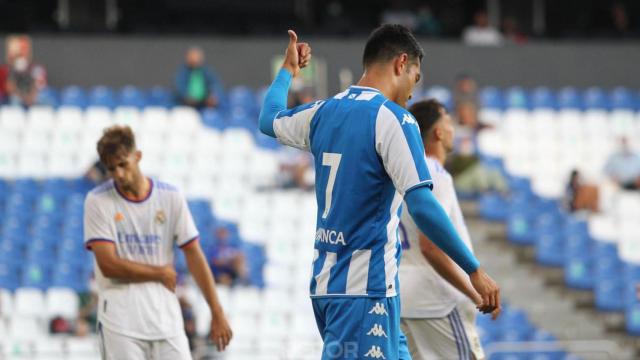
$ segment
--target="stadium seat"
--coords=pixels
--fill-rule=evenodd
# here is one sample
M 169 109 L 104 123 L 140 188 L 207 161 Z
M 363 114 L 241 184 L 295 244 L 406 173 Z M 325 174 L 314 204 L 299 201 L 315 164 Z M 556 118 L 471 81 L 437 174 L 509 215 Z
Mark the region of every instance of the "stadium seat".
M 220 130 L 223 130 L 228 126 L 223 116 L 218 109 L 211 109 L 207 108 L 201 112 L 202 120 L 203 124 L 210 127 Z
M 162 87 L 156 86 L 149 90 L 147 97 L 147 105 L 152 106 L 168 108 L 173 106 L 174 102 L 173 97 L 170 91 Z
M 437 100 L 441 103 L 451 112 L 455 110 L 453 107 L 454 106 L 453 99 L 451 92 L 448 88 L 441 86 L 430 86 L 424 93 L 424 98 L 433 98 Z
M 504 104 L 501 91 L 495 87 L 484 87 L 480 92 L 480 102 L 482 108 L 488 108 L 492 109 L 501 110 L 504 108 Z
M 584 91 L 583 96 L 583 102 L 586 109 L 609 110 L 610 106 L 608 97 L 605 91 L 600 88 L 594 87 L 590 87 Z
M 640 106 L 638 97 L 632 92 L 628 89 L 623 87 L 616 87 L 611 91 L 609 95 L 611 102 L 611 109 L 620 109 L 631 110 L 633 111 L 638 110 L 639 106 Z
M 21 107 L 15 106 L 2 106 L 0 109 L 0 124 L 3 129 L 11 129 L 20 131 L 27 126 L 25 111 Z
M 504 95 L 505 96 L 505 100 L 506 107 L 510 108 L 525 109 L 530 109 L 530 102 L 529 97 L 527 93 L 523 88 L 519 87 L 512 87 L 507 89 Z
M 45 314 L 45 301 L 43 292 L 40 289 L 27 287 L 23 287 L 15 290 L 14 301 L 14 310 L 16 316 L 42 318 Z
M 570 87 L 566 87 L 561 89 L 557 94 L 558 108 L 563 109 L 582 110 L 583 106 L 582 100 L 579 92 L 574 88 Z
M 52 287 L 47 290 L 45 299 L 46 307 L 46 312 L 47 318 L 52 318 L 56 316 L 61 316 L 70 320 L 77 318 L 79 309 L 79 301 L 78 296 L 74 290 L 69 288 L 56 287 Z
M 105 107 L 111 109 L 115 107 L 116 103 L 115 97 L 112 90 L 105 86 L 97 86 L 90 90 L 89 97 L 89 105 L 97 107 Z
M 27 131 L 44 131 L 49 130 L 53 128 L 57 125 L 55 122 L 55 113 L 53 108 L 48 106 L 32 106 L 27 113 L 27 121 L 28 125 Z
M 136 87 L 131 85 L 129 85 L 122 88 L 119 93 L 118 98 L 118 106 L 135 107 L 141 109 L 145 107 L 146 103 L 146 98 L 144 93 Z
M 531 105 L 533 109 L 543 109 L 554 110 L 557 106 L 556 102 L 555 95 L 552 90 L 546 87 L 537 87 L 531 91 L 530 97 L 531 101 Z
M 39 90 L 38 97 L 38 103 L 45 106 L 56 107 L 59 105 L 59 93 L 53 88 L 48 86 Z
M 63 89 L 61 93 L 60 106 L 71 106 L 81 108 L 85 108 L 88 104 L 88 98 L 84 90 L 77 86 L 70 86 Z
M 25 341 L 38 342 L 42 341 L 45 336 L 45 328 L 41 322 L 38 318 L 30 317 L 24 317 L 17 314 L 10 323 L 11 324 L 10 329 L 11 338 L 14 340 L 20 340 Z

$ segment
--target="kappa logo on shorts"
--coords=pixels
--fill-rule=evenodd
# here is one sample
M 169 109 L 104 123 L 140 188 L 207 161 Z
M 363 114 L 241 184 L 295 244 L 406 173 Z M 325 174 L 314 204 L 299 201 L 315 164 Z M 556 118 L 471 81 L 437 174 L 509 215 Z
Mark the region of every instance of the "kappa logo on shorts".
M 376 303 L 373 307 L 368 313 L 370 314 L 383 315 L 387 316 L 388 314 L 384 306 L 384 304 L 377 302 Z
M 378 346 L 372 346 L 369 350 L 364 356 L 364 357 L 368 357 L 376 359 L 386 359 L 386 358 L 381 350 L 382 349 Z
M 387 336 L 383 329 L 382 325 L 378 324 L 374 324 L 367 334 L 367 335 L 372 336 L 383 337 L 387 338 Z

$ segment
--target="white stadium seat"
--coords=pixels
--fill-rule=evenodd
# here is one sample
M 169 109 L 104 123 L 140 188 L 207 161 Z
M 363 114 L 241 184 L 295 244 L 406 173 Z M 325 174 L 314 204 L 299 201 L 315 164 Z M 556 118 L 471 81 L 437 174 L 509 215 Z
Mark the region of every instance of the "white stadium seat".
M 79 300 L 78 296 L 74 290 L 66 288 L 52 287 L 47 290 L 46 297 L 46 312 L 48 317 L 51 318 L 57 316 L 61 316 L 68 319 L 73 319 L 77 318 L 79 307 Z
M 10 291 L 6 289 L 0 288 L 0 323 L 9 318 L 10 318 L 13 312 L 13 296 Z
M 34 106 L 28 110 L 27 115 L 28 129 L 31 130 L 46 130 L 54 128 L 56 125 L 55 120 L 55 112 L 52 107 L 44 106 Z
M 57 109 L 55 122 L 56 124 L 56 128 L 61 128 L 73 130 L 78 131 L 84 126 L 84 115 L 82 109 L 76 107 L 64 106 Z
M 29 316 L 41 318 L 44 317 L 46 311 L 44 294 L 41 290 L 34 288 L 19 288 L 15 291 L 14 300 L 14 310 L 16 316 Z
M 13 106 L 4 106 L 0 108 L 0 128 L 5 129 L 21 129 L 25 128 L 27 124 L 27 120 L 25 112 L 21 107 Z

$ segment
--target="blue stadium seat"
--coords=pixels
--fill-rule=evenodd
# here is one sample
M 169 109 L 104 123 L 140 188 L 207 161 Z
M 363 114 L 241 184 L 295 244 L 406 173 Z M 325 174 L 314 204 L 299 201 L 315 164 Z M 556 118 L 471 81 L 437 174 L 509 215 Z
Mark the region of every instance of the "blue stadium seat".
M 563 360 L 566 354 L 559 346 L 557 349 L 553 350 L 536 351 L 530 354 L 530 360 Z M 530 340 L 537 342 L 548 342 L 552 343 L 557 341 L 556 337 L 547 331 L 537 329 L 533 334 Z
M 595 265 L 594 288 L 596 309 L 603 311 L 622 311 L 625 305 L 624 288 L 624 269 L 622 261 L 618 258 L 617 248 L 616 244 L 602 241 L 595 241 L 594 254 Z
M 524 206 L 516 208 L 510 207 L 507 217 L 507 239 L 511 242 L 518 245 L 532 245 L 535 241 L 535 234 L 532 227 L 535 217 L 535 210 L 530 207 Z
M 582 99 L 579 92 L 575 88 L 569 87 L 565 87 L 560 89 L 557 95 L 558 108 L 565 109 L 582 110 L 583 106 Z
M 202 120 L 205 125 L 219 130 L 223 130 L 227 128 L 228 125 L 220 111 L 216 109 L 207 108 L 207 109 L 202 110 L 201 115 Z
M 609 97 L 610 95 L 611 105 L 612 109 L 621 109 L 632 110 L 634 111 L 640 108 L 638 97 L 632 92 L 628 89 L 623 87 L 617 87 L 610 92 Z
M 609 104 L 609 100 L 606 93 L 600 88 L 595 87 L 591 87 L 586 89 L 583 95 L 583 102 L 586 109 L 590 109 L 607 110 L 610 108 Z
M 92 106 L 106 107 L 111 109 L 115 107 L 116 105 L 115 97 L 112 90 L 105 86 L 97 86 L 90 90 L 89 99 L 89 105 Z
M 21 178 L 14 181 L 13 188 L 12 187 L 13 193 L 22 195 L 31 198 L 35 198 L 40 192 L 39 184 L 35 179 L 31 178 Z
M 479 203 L 479 212 L 481 217 L 486 220 L 493 221 L 502 221 L 506 219 L 508 212 L 507 201 L 498 193 L 485 193 L 480 196 Z
M 565 261 L 564 256 L 564 245 L 562 232 L 557 229 L 547 229 L 542 232 L 537 232 L 536 237 L 536 258 L 537 262 L 544 266 L 557 267 L 563 266 Z
M 236 86 L 229 90 L 228 97 L 228 101 L 231 108 L 239 107 L 245 109 L 252 114 L 256 113 L 259 107 L 259 106 L 256 100 L 257 98 L 252 89 L 248 87 L 244 86 Z
M 593 288 L 594 276 L 592 246 L 591 240 L 589 236 L 584 234 L 581 230 L 571 231 L 572 224 L 565 225 L 565 230 L 564 235 L 566 243 L 565 250 L 565 281 L 568 287 L 586 290 Z
M 59 104 L 59 94 L 54 88 L 47 86 L 39 91 L 38 98 L 38 102 L 42 105 L 57 107 Z
M 636 304 L 640 304 L 640 265 L 636 264 L 629 263 L 625 263 L 624 266 L 624 278 L 623 276 L 625 305 L 630 306 Z
M 453 105 L 454 107 L 453 101 L 453 97 L 451 92 L 448 88 L 441 86 L 433 86 L 429 88 L 424 92 L 424 98 L 432 98 L 437 100 L 445 106 L 450 112 L 454 112 Z
M 529 109 L 530 107 L 530 101 L 529 97 L 527 93 L 523 88 L 519 87 L 512 87 L 507 89 L 505 93 L 505 103 L 508 108 Z
M 636 336 L 640 336 L 640 303 L 636 303 L 631 305 L 627 307 L 625 315 L 625 323 L 627 332 L 632 335 Z
M 124 106 L 140 108 L 140 109 L 146 106 L 146 99 L 145 95 L 141 90 L 134 86 L 128 85 L 121 89 L 118 95 L 118 106 Z
M 19 265 L 17 264 L 4 261 L 0 261 L 0 288 L 7 289 L 13 291 L 20 286 L 19 270 Z
M 480 102 L 482 107 L 492 109 L 501 110 L 504 108 L 504 104 L 502 94 L 498 88 L 494 87 L 484 87 L 480 92 Z
M 25 265 L 22 269 L 21 282 L 21 286 L 26 287 L 34 287 L 43 290 L 47 289 L 51 284 L 51 267 L 36 262 L 32 262 Z
M 65 106 L 71 106 L 83 108 L 87 106 L 88 102 L 88 98 L 84 90 L 77 86 L 70 86 L 63 89 L 60 96 L 60 105 Z
M 147 97 L 147 106 L 157 106 L 164 107 L 168 108 L 174 106 L 174 98 L 171 92 L 165 88 L 159 86 L 155 86 L 149 90 Z
M 531 91 L 530 97 L 531 99 L 531 104 L 533 109 L 556 109 L 557 105 L 555 95 L 552 90 L 546 87 L 537 87 Z
M 498 319 L 499 332 L 500 334 L 499 339 L 502 341 L 528 341 L 533 331 L 533 328 L 528 319 L 526 313 L 522 310 L 510 307 L 504 309 L 501 315 Z

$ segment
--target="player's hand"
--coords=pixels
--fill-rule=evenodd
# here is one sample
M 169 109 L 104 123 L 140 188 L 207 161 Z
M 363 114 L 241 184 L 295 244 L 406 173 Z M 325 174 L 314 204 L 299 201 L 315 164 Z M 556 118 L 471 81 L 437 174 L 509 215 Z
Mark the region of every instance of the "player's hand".
M 174 268 L 173 264 L 167 264 L 169 265 L 162 266 L 160 272 L 160 281 L 169 291 L 175 292 L 177 280 L 177 274 Z
M 211 339 L 216 345 L 218 351 L 224 351 L 230 342 L 233 336 L 233 333 L 227 320 L 222 311 L 213 314 L 211 324 L 211 333 L 210 335 Z
M 300 71 L 300 70 L 308 65 L 311 59 L 311 48 L 308 43 L 297 43 L 297 34 L 292 30 L 288 30 L 289 38 L 289 43 L 285 55 L 285 59 L 282 67 L 289 71 L 295 78 Z
M 481 268 L 478 268 L 478 270 L 470 275 L 470 279 L 474 289 L 478 292 L 482 299 L 482 303 L 476 306 L 483 313 L 491 313 L 500 308 L 500 291 L 498 286 L 494 280 Z

